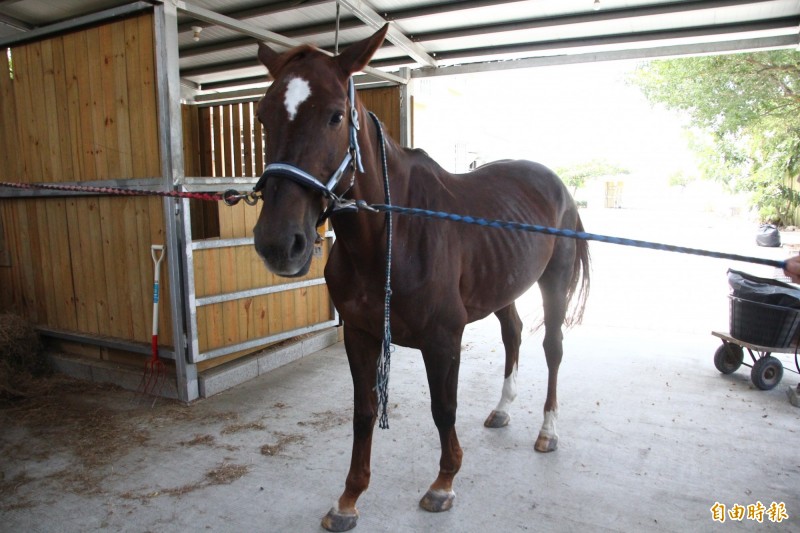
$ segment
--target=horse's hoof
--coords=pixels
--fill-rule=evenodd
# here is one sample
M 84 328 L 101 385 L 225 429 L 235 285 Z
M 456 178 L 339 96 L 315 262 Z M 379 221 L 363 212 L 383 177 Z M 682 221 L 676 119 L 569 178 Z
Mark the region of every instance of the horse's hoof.
M 535 443 L 534 448 L 536 451 L 544 453 L 555 451 L 557 449 L 558 437 L 554 436 L 549 437 L 543 435 L 539 435 Z
M 450 510 L 452 508 L 455 497 L 455 492 L 451 491 L 444 491 L 434 490 L 430 489 L 420 501 L 420 507 L 430 512 L 441 512 Z
M 484 423 L 484 426 L 488 428 L 499 428 L 507 426 L 510 420 L 510 416 L 506 412 L 502 411 L 493 410 Z
M 342 513 L 333 507 L 322 520 L 321 526 L 328 531 L 335 532 L 341 532 L 353 529 L 357 524 L 358 516 L 359 516 L 357 511 L 353 514 Z

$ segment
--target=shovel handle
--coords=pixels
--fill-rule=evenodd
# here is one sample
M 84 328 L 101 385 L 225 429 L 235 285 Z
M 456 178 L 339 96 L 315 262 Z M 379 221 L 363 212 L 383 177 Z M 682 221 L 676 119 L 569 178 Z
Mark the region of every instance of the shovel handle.
M 152 338 L 152 345 L 153 357 L 157 358 L 157 344 L 159 309 L 158 303 L 159 303 L 160 266 L 164 256 L 164 245 L 151 245 L 151 255 L 154 265 L 153 307 Z

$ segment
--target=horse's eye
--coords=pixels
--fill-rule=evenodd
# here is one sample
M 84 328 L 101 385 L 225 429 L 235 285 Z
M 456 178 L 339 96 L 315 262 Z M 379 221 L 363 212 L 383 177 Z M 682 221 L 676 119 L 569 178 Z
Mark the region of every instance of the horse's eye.
M 344 115 L 342 112 L 337 112 L 336 112 L 332 115 L 330 119 L 330 123 L 331 125 L 335 125 L 339 124 L 343 121 Z

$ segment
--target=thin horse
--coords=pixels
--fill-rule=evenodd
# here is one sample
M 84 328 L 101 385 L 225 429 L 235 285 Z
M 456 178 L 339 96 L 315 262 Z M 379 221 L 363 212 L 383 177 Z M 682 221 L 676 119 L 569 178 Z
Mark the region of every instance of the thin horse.
M 333 58 L 307 45 L 280 54 L 260 43 L 258 57 L 275 79 L 258 105 L 258 117 L 267 131 L 266 170 L 256 187 L 265 205 L 254 229 L 255 247 L 269 269 L 282 276 L 302 276 L 309 270 L 318 224 L 343 197 L 378 203 L 384 202 L 383 161 L 385 156 L 393 204 L 579 230 L 583 229 L 576 205 L 560 179 L 543 165 L 525 161 L 499 161 L 462 175 L 449 174 L 421 151 L 406 149 L 386 138 L 384 154 L 378 142 L 378 130 L 349 86 L 351 76 L 365 67 L 386 36 L 386 26 L 367 39 L 353 44 Z M 394 343 L 421 350 L 431 394 L 431 412 L 441 440 L 440 472 L 419 504 L 432 512 L 449 510 L 454 501 L 453 481 L 463 459 L 455 429 L 461 342 L 465 325 L 494 313 L 500 322 L 505 352 L 505 377 L 500 402 L 487 418 L 486 427 L 502 427 L 509 423 L 508 406 L 514 400 L 522 323 L 513 302 L 537 281 L 543 297 L 545 335 L 543 345 L 549 372 L 544 421 L 534 446 L 541 453 L 557 449 L 557 375 L 562 356 L 562 325 L 580 321 L 589 284 L 589 256 L 586 241 L 395 216 L 393 238 L 391 333 Z M 345 346 L 354 385 L 353 449 L 344 491 L 321 524 L 330 531 L 345 531 L 357 525 L 356 501 L 367 488 L 370 478 L 371 443 L 377 414 L 376 369 L 383 334 L 386 225 L 384 217 L 362 211 L 337 213 L 331 219 L 337 237 L 324 272 L 332 299 L 343 320 Z M 359 130 L 355 130 L 353 110 L 361 117 Z

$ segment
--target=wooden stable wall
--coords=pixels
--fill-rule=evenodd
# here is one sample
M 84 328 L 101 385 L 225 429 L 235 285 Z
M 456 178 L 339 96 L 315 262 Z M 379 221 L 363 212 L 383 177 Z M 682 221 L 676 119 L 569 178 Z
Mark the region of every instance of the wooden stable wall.
M 152 14 L 146 14 L 11 48 L 11 65 L 5 53 L 0 56 L 0 182 L 78 182 L 108 180 L 151 179 L 161 176 Z M 0 263 L 0 309 L 21 312 L 37 325 L 139 342 L 148 342 L 151 333 L 153 266 L 150 254 L 150 244 L 164 244 L 165 233 L 162 199 L 155 197 L 68 197 L 0 198 L 0 214 L 7 260 Z M 162 274 L 160 338 L 172 339 L 168 279 Z M 95 350 L 97 356 L 109 357 L 108 350 Z
M 0 58 L 0 182 L 100 184 L 120 187 L 163 186 L 160 121 L 153 13 L 142 14 L 12 47 L 10 62 L 4 53 Z M 141 356 L 115 348 L 132 342 L 147 347 L 151 333 L 153 264 L 150 253 L 151 244 L 166 244 L 165 208 L 172 207 L 159 197 L 78 196 L 45 194 L 0 197 L 0 311 L 18 311 L 46 330 L 78 334 L 79 339 L 97 339 L 96 343 L 65 342 L 66 347 L 85 356 L 125 363 L 141 362 Z M 186 313 L 189 370 L 181 375 L 189 388 L 196 374 L 289 336 L 333 325 L 336 319 L 322 275 L 332 239 L 324 240 L 307 276 L 289 280 L 271 275 L 257 256 L 250 240 L 260 207 L 191 200 L 188 204 L 190 234 L 186 240 L 185 273 L 162 264 L 159 337 L 171 344 L 175 322 L 170 299 L 170 273 L 184 277 L 181 288 L 191 309 L 175 309 Z M 207 188 L 230 180 L 251 182 L 263 171 L 264 136 L 251 102 L 209 107 L 183 106 L 184 174 Z M 390 136 L 400 135 L 399 88 L 359 92 L 366 105 L 381 117 Z M 179 394 L 190 399 L 197 395 L 187 389 Z

